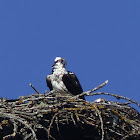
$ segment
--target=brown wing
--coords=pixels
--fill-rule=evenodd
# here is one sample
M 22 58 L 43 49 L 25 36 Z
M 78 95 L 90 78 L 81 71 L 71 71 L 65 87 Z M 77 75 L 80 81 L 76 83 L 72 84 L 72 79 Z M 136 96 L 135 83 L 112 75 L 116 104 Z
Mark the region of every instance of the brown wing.
M 52 83 L 51 85 L 51 80 L 49 76 L 47 76 L 46 79 L 47 86 L 49 87 L 50 91 L 53 90 Z
M 72 95 L 77 95 L 83 92 L 83 90 L 79 81 L 75 74 L 71 72 L 68 72 L 68 74 L 64 74 L 62 78 L 64 84 L 68 90 Z M 83 95 L 82 97 L 79 98 L 84 99 L 85 99 Z

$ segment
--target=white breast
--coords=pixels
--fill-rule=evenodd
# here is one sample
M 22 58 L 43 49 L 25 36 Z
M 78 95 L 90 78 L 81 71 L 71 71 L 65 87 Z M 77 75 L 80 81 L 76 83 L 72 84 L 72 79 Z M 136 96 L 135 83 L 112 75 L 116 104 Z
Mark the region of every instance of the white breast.
M 59 69 L 57 70 L 56 70 L 52 73 L 54 74 L 49 75 L 50 79 L 51 79 L 51 83 L 54 91 L 55 90 L 65 93 L 68 92 L 67 89 L 62 80 L 63 75 L 67 73 L 68 72 L 64 69 Z

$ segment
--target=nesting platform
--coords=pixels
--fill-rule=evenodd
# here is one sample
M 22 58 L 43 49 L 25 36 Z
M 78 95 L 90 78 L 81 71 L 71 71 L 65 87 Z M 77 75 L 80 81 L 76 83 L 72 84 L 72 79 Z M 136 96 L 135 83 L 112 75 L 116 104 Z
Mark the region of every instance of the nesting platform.
M 9 100 L 2 98 L 0 100 L 0 140 L 61 140 L 113 140 L 140 140 L 140 115 L 138 111 L 131 107 L 130 107 L 128 103 L 122 103 L 110 101 L 102 100 L 101 101 L 89 102 L 75 97 L 65 96 L 60 96 L 62 95 L 57 93 L 53 92 L 49 94 L 34 94 L 27 96 L 22 96 L 15 100 Z

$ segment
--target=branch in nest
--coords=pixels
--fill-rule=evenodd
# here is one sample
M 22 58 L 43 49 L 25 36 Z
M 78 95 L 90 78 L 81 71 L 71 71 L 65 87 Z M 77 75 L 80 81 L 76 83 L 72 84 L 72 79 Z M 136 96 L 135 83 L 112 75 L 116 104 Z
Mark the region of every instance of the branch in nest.
M 84 95 L 87 96 L 93 96 L 102 94 L 104 95 L 113 96 L 119 99 L 124 99 L 132 103 L 139 105 L 137 102 L 125 97 L 114 94 L 101 92 L 93 93 L 94 92 L 106 85 L 108 81 L 105 81 L 104 83 L 93 89 L 89 91 L 85 92 L 73 97 L 69 96 L 63 96 L 56 91 L 52 91 L 47 94 L 41 94 L 36 90 L 37 94 L 34 94 L 27 96 L 20 97 L 19 100 L 0 100 L 0 140 L 2 137 L 6 139 L 10 138 L 15 139 L 19 135 L 24 139 L 32 139 L 37 140 L 48 139 L 52 140 L 53 139 L 59 140 L 63 138 L 64 139 L 77 139 L 88 140 L 85 138 L 92 139 L 102 139 L 100 140 L 109 139 L 116 139 L 131 138 L 135 139 L 140 137 L 140 116 L 139 112 L 134 109 L 127 104 L 116 102 L 103 100 L 102 102 L 90 102 L 77 98 Z M 10 129 L 9 133 L 4 133 L 5 127 L 7 131 L 7 128 L 3 123 L 6 119 L 9 121 Z
M 30 85 L 37 94 L 41 94 L 30 82 L 29 87 Z

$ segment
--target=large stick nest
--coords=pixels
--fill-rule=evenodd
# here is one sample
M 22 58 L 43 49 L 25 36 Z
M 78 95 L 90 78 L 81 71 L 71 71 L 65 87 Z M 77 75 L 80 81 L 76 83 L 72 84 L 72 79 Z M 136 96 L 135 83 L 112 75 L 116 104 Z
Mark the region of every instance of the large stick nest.
M 53 91 L 47 94 L 35 94 L 28 96 L 23 96 L 16 100 L 12 100 L 2 99 L 0 101 L 0 140 L 10 139 L 11 140 L 54 140 L 52 139 L 61 140 L 79 140 L 121 140 L 140 140 L 140 115 L 138 111 L 128 105 L 130 103 L 136 103 L 139 107 L 139 103 L 125 97 L 114 94 L 98 92 L 99 93 L 90 93 L 95 91 L 107 83 L 103 83 L 103 84 L 90 91 L 86 92 L 74 97 L 66 96 L 62 96 L 61 93 L 56 93 L 56 91 Z M 109 101 L 102 99 L 100 101 L 90 102 L 77 98 L 83 95 L 98 95 L 102 94 L 114 96 L 119 99 L 122 98 L 130 102 L 125 103 L 121 103 L 117 102 Z

